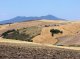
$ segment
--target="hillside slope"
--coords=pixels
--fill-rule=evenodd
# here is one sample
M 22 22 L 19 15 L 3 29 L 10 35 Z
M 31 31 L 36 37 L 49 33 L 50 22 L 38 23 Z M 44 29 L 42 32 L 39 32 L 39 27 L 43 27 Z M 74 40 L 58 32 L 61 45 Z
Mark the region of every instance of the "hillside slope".
M 46 28 L 43 28 L 40 35 L 32 39 L 33 41 L 34 42 L 38 43 L 42 43 L 45 44 L 43 43 L 48 44 L 55 44 L 57 42 L 57 38 L 56 40 L 55 38 L 51 36 L 50 29 L 52 28 L 48 27 L 44 27 Z
M 37 36 L 38 37 L 33 38 L 33 42 L 42 43 L 52 44 L 65 45 L 80 45 L 80 39 L 79 41 L 80 34 L 79 36 L 80 30 L 80 23 L 79 22 L 75 23 L 77 22 L 73 23 L 71 23 L 64 25 L 51 27 L 44 27 L 42 30 L 41 35 Z M 50 29 L 57 29 L 63 31 L 63 33 L 61 34 L 55 34 L 54 37 L 51 36 Z
M 58 21 L 49 20 L 51 21 L 47 20 L 40 20 L 36 21 L 32 21 L 17 23 L 9 24 L 0 26 L 0 34 L 1 34 L 6 31 L 8 30 L 15 29 L 27 28 L 28 27 L 35 26 L 42 27 L 42 30 L 41 35 L 37 36 L 34 38 L 33 37 L 33 42 L 40 43 L 52 44 L 63 45 L 80 45 L 79 41 L 80 42 L 79 38 L 80 36 L 79 37 L 80 33 L 80 22 L 71 22 L 56 20 Z M 55 34 L 54 37 L 51 36 L 50 29 L 58 29 L 62 31 L 64 32 L 61 34 Z M 47 25 L 47 27 L 44 26 Z
M 63 34 L 63 35 L 58 37 L 59 42 L 56 44 L 60 45 L 58 44 L 63 45 L 80 45 L 80 22 L 78 23 L 74 23 L 66 25 L 60 27 L 60 29 L 62 29 L 64 33 Z
M 22 22 L 10 24 L 2 25 L 0 25 L 0 35 L 8 30 L 16 29 L 20 29 L 30 27 L 34 26 L 41 27 L 45 27 L 45 25 L 49 25 L 47 26 L 51 25 L 54 26 L 56 24 L 60 24 L 65 22 L 63 21 L 56 20 L 58 21 L 54 20 L 48 20 L 51 22 L 44 22 L 44 20 L 35 20 L 37 21 L 32 21 Z M 48 21 L 47 19 L 46 21 Z

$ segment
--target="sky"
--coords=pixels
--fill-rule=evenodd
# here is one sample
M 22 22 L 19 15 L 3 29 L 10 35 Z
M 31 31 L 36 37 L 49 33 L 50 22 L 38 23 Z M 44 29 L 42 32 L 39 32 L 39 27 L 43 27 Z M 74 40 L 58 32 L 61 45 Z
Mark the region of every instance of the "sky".
M 13 18 L 17 16 L 28 16 L 26 17 L 31 16 L 42 16 L 49 15 L 53 15 L 60 18 L 71 20 L 80 20 L 80 0 L 0 0 L 0 21 L 5 20 L 7 20 Z

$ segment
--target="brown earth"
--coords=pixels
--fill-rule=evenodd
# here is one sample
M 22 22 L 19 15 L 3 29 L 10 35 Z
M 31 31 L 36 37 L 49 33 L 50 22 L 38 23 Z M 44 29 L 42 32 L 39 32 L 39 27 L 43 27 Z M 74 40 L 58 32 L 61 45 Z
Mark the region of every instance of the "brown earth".
M 7 39 L 9 40 L 5 39 L 3 41 L 0 37 L 0 59 L 80 59 L 80 48 L 78 47 L 72 48 L 74 47 L 63 47 L 59 46 L 58 48 L 58 46 L 50 45 L 41 44 L 33 43 L 22 41 L 15 40 L 11 40 Z

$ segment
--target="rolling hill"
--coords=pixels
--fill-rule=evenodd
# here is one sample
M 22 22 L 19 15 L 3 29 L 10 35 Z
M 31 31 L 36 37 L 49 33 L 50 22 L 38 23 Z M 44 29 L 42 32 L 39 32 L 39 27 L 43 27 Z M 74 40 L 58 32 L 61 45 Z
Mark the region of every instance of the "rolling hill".
M 25 32 L 26 34 L 30 33 L 30 35 L 34 35 L 38 32 L 36 31 L 40 32 L 40 34 L 36 36 L 33 39 L 32 37 L 33 42 L 21 41 L 20 39 L 18 40 L 8 38 L 10 39 L 8 39 L 0 37 L 0 59 L 80 59 L 80 22 L 70 22 L 58 20 L 47 20 L 43 19 L 45 20 L 38 20 L 32 21 L 22 22 L 10 24 L 2 25 L 0 25 L 0 33 L 1 35 L 3 31 L 4 32 L 8 30 L 15 29 L 16 29 L 20 30 L 20 34 L 21 32 L 23 33 L 25 29 L 27 31 Z M 51 36 L 50 29 L 57 29 L 63 31 L 63 33 L 62 34 L 58 33 L 60 34 L 55 34 L 53 37 Z M 10 34 L 11 36 L 12 31 Z M 39 28 L 39 29 L 37 28 L 38 26 Z M 14 36 L 16 36 L 15 34 Z M 38 31 L 39 30 L 41 31 Z
M 32 28 L 33 27 L 39 27 L 41 31 L 38 31 L 42 34 L 40 34 L 36 36 L 32 39 L 34 41 L 32 42 L 44 44 L 45 42 L 45 44 L 49 44 L 64 45 L 80 45 L 80 39 L 79 41 L 80 34 L 79 36 L 80 32 L 80 22 L 72 22 L 57 20 L 34 20 L 36 21 L 31 21 L 23 22 L 15 23 L 8 25 L 10 24 L 5 25 L 1 25 L 0 28 L 0 34 L 1 34 L 7 31 L 7 30 L 18 29 L 22 29 L 23 31 L 23 28 L 27 28 L 30 30 L 28 30 L 24 33 L 28 33 L 28 31 L 31 35 L 35 35 L 37 33 L 39 33 L 37 32 L 38 28 Z M 58 34 L 54 35 L 54 37 L 51 36 L 50 29 L 58 29 L 64 32 L 62 33 L 64 34 Z M 29 28 L 31 27 L 31 31 Z

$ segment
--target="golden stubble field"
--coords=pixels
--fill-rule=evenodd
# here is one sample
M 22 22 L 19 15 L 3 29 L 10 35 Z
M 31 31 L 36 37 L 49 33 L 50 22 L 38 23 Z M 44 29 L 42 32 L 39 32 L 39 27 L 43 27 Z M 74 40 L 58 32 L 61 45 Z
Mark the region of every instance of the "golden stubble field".
M 44 27 L 42 30 L 41 35 L 37 36 L 38 37 L 33 38 L 33 41 L 37 43 L 42 43 L 53 44 L 57 44 L 57 43 L 61 45 L 80 45 L 80 37 L 79 39 L 80 35 L 79 37 L 80 33 L 80 22 L 72 22 L 70 23 L 69 23 L 65 25 L 58 26 L 50 27 Z M 62 31 L 64 32 L 61 34 L 55 34 L 54 37 L 51 36 L 50 29 L 58 29 Z
M 80 28 L 80 22 L 75 21 L 77 22 L 68 21 L 56 20 L 57 21 L 53 20 L 35 20 L 37 21 L 32 21 L 24 22 L 16 23 L 4 25 L 0 25 L 0 34 L 1 34 L 6 31 L 12 29 L 17 29 L 24 28 L 28 27 L 35 26 L 41 27 L 42 25 L 42 28 L 41 35 L 37 36 L 32 39 L 34 41 L 32 42 L 38 43 L 42 43 L 53 44 L 57 44 L 57 43 L 61 45 L 62 44 L 63 45 L 67 45 L 68 43 L 68 45 L 72 44 L 72 45 L 76 44 L 79 45 L 80 43 L 78 42 L 80 42 L 79 38 Z M 64 32 L 62 33 L 64 34 L 55 34 L 54 37 L 51 36 L 50 29 L 58 29 Z M 58 24 L 64 24 L 62 25 L 56 26 L 52 26 L 44 27 L 45 25 L 49 25 L 53 24 L 51 25 Z

